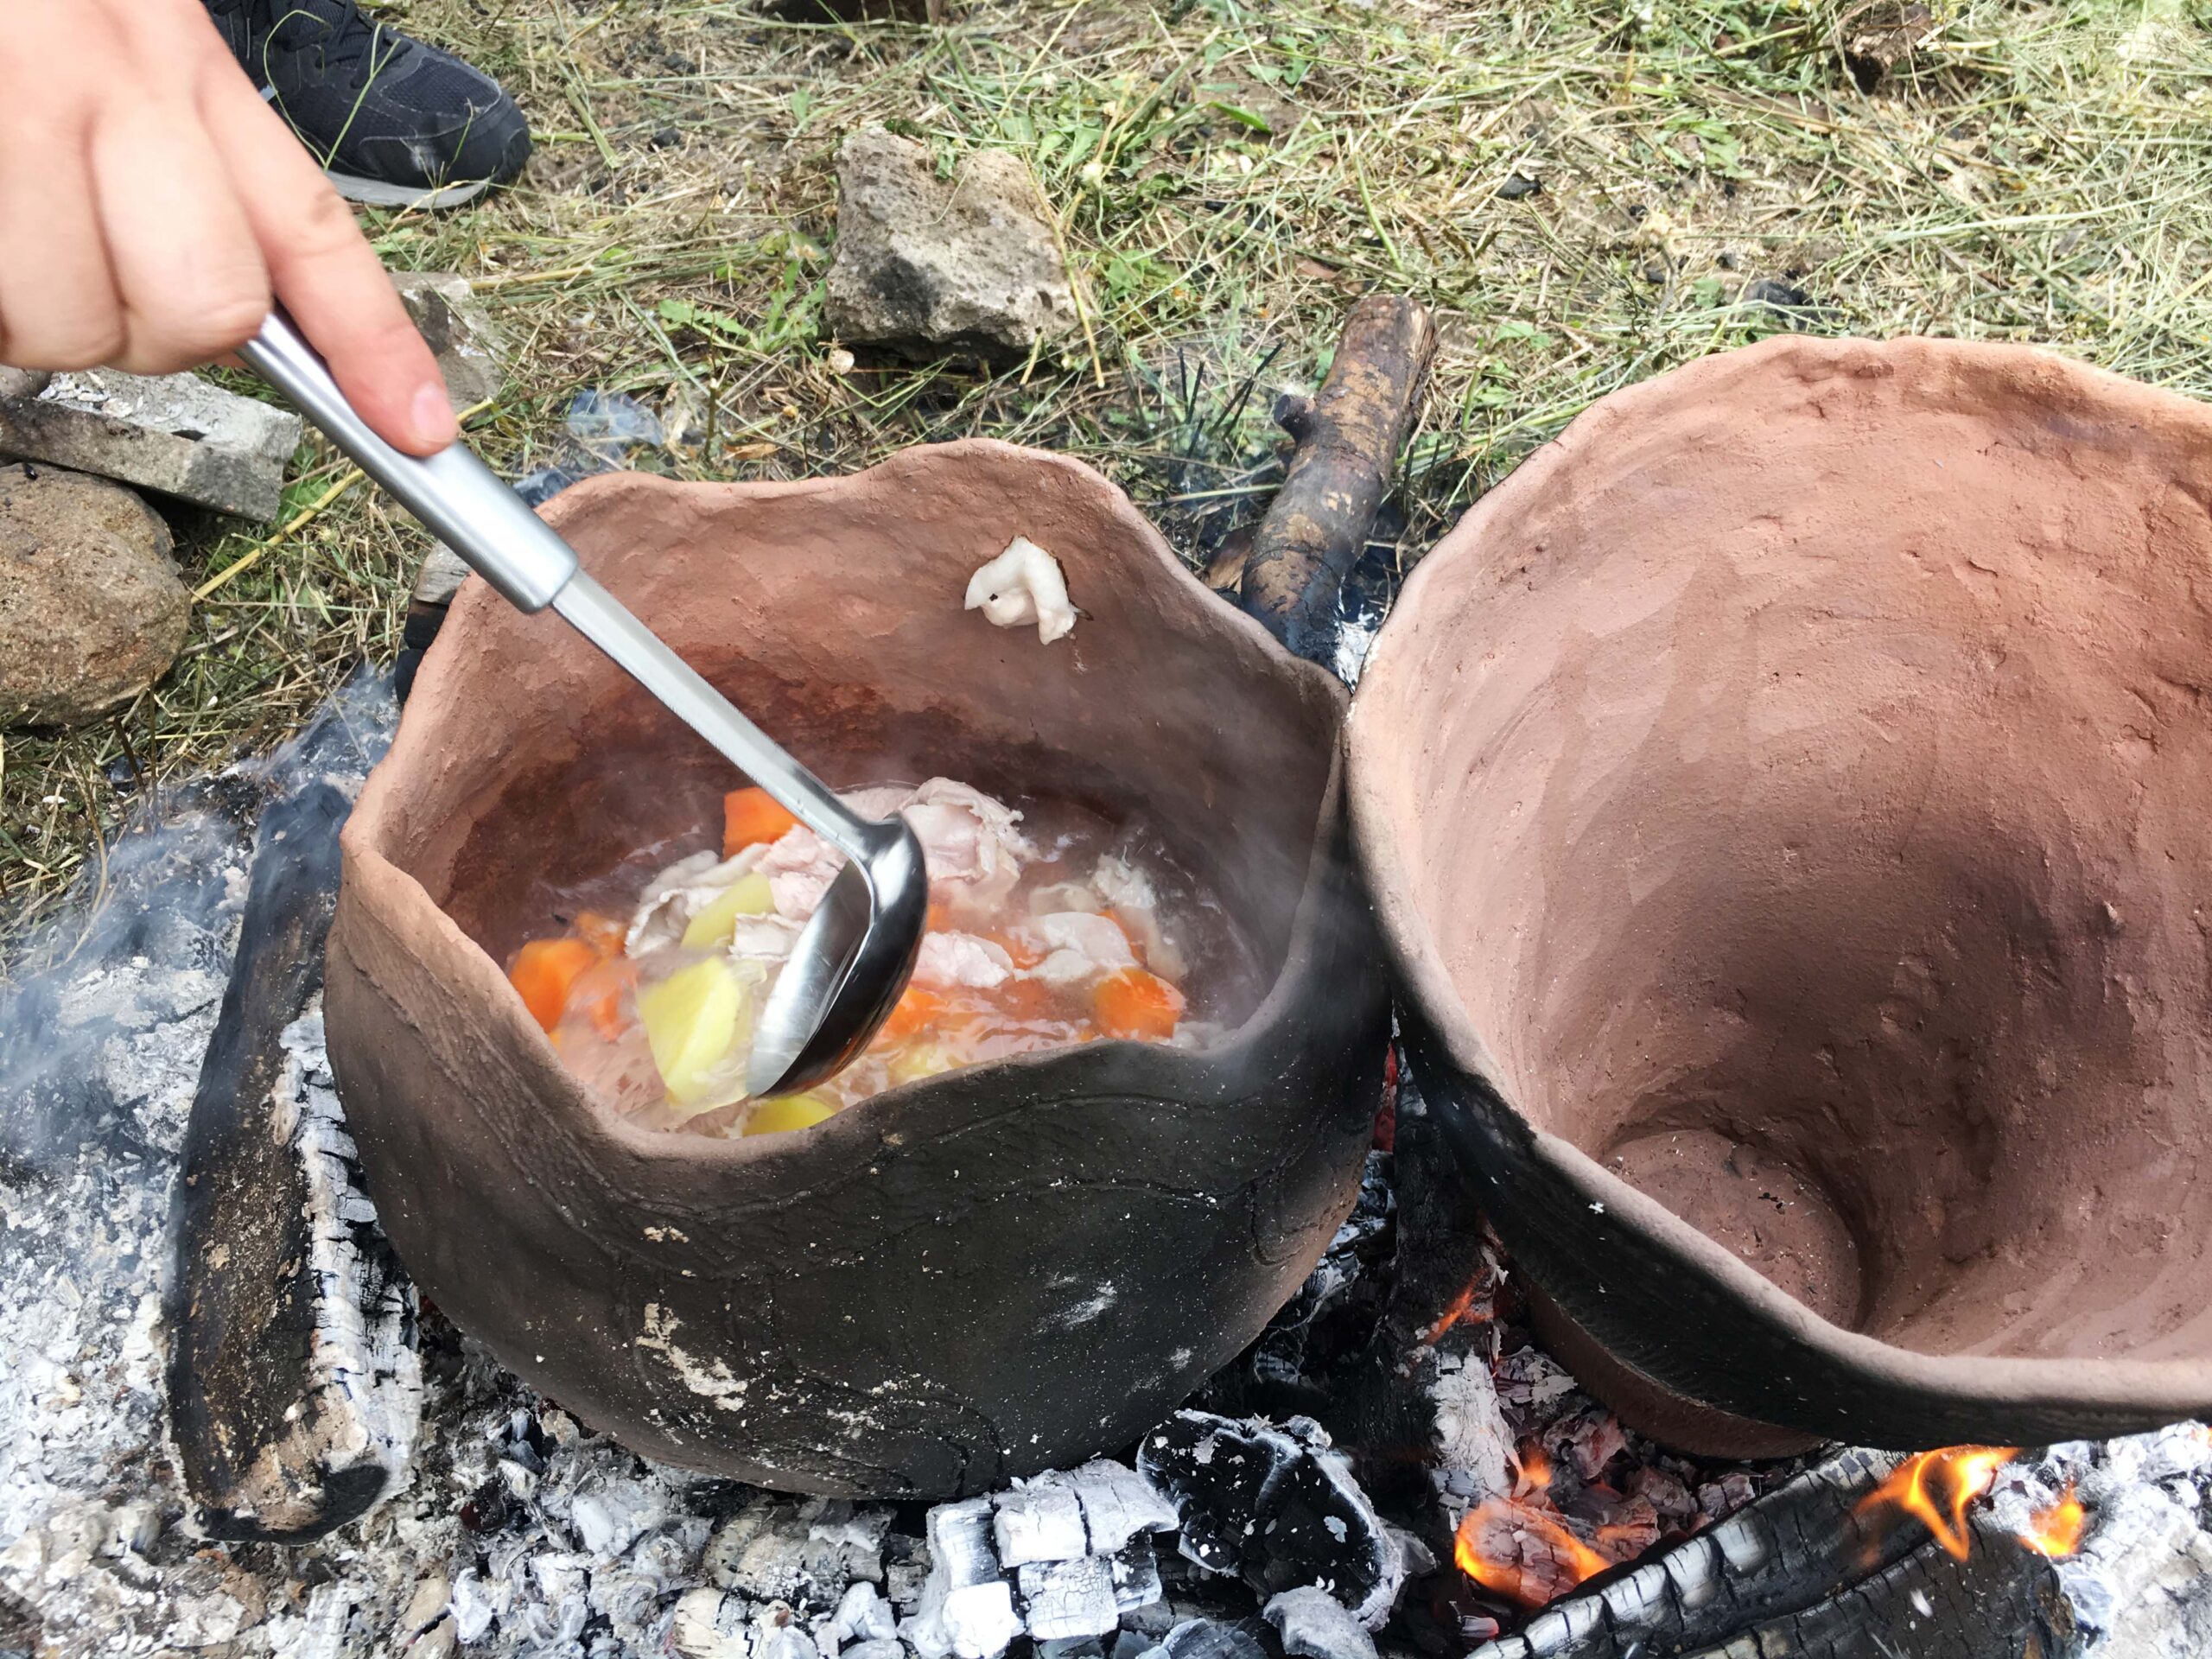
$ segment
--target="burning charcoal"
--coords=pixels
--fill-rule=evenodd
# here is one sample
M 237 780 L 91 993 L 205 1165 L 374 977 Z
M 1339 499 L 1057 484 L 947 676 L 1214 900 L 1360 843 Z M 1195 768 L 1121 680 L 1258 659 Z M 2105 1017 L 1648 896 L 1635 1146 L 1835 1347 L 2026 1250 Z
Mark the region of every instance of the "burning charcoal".
M 1345 1461 L 1318 1424 L 1299 1417 L 1279 1427 L 1258 1420 L 1239 1422 L 1203 1412 L 1182 1411 L 1147 1438 L 1140 1452 L 1140 1468 L 1173 1502 L 1181 1520 L 1181 1548 L 1192 1560 L 1216 1573 L 1237 1573 L 1263 1597 L 1310 1584 L 1343 1598 L 1363 1624 L 1378 1628 L 1394 1604 L 1404 1572 L 1399 1552 Z
M 1573 1377 L 1540 1349 L 1529 1347 L 1500 1358 L 1493 1370 L 1501 1405 L 1526 1417 L 1538 1414 L 1577 1391 Z
M 461 1573 L 454 1582 L 451 1606 L 455 1633 L 461 1643 L 468 1643 L 478 1640 L 489 1630 L 496 1616 L 495 1603 L 477 1573 L 471 1568 Z
M 1001 1566 L 993 1549 L 991 1500 L 981 1497 L 938 1506 L 929 1512 L 926 1523 L 932 1562 L 931 1578 L 942 1575 L 948 1586 L 955 1588 L 996 1581 Z
M 707 1548 L 703 1568 L 712 1582 L 762 1601 L 783 1601 L 813 1612 L 832 1611 L 853 1580 L 880 1576 L 880 1558 L 869 1537 L 881 1538 L 883 1528 L 872 1521 L 856 1531 L 849 1505 L 838 1515 L 823 1499 L 801 1503 L 760 1495 L 715 1534 Z
M 1084 1555 L 1088 1547 L 1084 1517 L 1076 1491 L 1062 1475 L 1049 1472 L 1028 1481 L 1017 1481 L 1014 1490 L 994 1497 L 993 1535 L 1001 1567 L 1007 1570 L 1031 1563 L 1067 1561 Z
M 1091 1554 L 1115 1554 L 1138 1534 L 1174 1531 L 1179 1523 L 1174 1508 L 1149 1481 L 1135 1471 L 1109 1460 L 1099 1459 L 1085 1465 L 1065 1477 L 1079 1501 Z
M 1461 1358 L 1440 1355 L 1429 1395 L 1435 1409 L 1433 1479 L 1443 1498 L 1447 1516 L 1454 1524 L 1466 1510 L 1482 1499 L 1511 1491 L 1516 1459 L 1512 1433 L 1506 1424 L 1487 1360 L 1478 1355 Z
M 862 1580 L 849 1586 L 839 1604 L 831 1625 L 841 1643 L 896 1638 L 898 1623 L 889 1604 L 883 1600 L 874 1585 Z
M 1163 1587 L 1156 1557 L 1148 1537 L 1133 1540 L 1109 1559 L 1116 1606 L 1124 1614 L 1150 1605 L 1162 1596 Z
M 588 1555 L 605 1561 L 624 1554 L 637 1540 L 663 1519 L 664 1511 L 657 1495 L 641 1481 L 614 1479 L 596 1483 L 591 1489 L 579 1491 L 572 1501 L 571 1516 L 580 1547 Z
M 756 1620 L 752 1659 L 821 1659 L 818 1650 L 807 1633 L 793 1625 L 777 1624 L 771 1619 L 764 1630 L 761 1620 Z
M 1272 1599 L 1263 1609 L 1263 1616 L 1280 1633 L 1285 1651 L 1297 1659 L 1377 1659 L 1373 1637 L 1344 1605 L 1325 1592 L 1308 1586 L 1287 1591 Z
M 336 900 L 338 833 L 350 806 L 337 790 L 321 783 L 270 807 L 263 820 L 235 967 L 194 1098 L 176 1200 L 176 1255 L 167 1313 L 173 1332 L 168 1379 L 173 1433 L 200 1529 L 213 1538 L 302 1541 L 361 1516 L 396 1485 L 411 1455 L 422 1402 L 413 1292 L 375 1224 L 322 1050 L 319 1003 L 323 944 Z
M 1254 1382 L 1266 1388 L 1307 1395 L 1319 1386 L 1309 1371 L 1310 1356 L 1317 1346 L 1330 1357 L 1355 1351 L 1364 1342 L 1380 1313 L 1381 1292 L 1372 1281 L 1376 1269 L 1389 1260 L 1394 1241 L 1395 1204 L 1389 1153 L 1369 1153 L 1357 1201 L 1314 1269 L 1249 1352 Z
M 746 1605 L 741 1599 L 711 1586 L 701 1586 L 687 1592 L 677 1605 L 671 1630 L 671 1642 L 675 1652 L 687 1659 L 747 1659 L 749 1649 L 745 1633 Z
M 1270 1659 L 1267 1649 L 1252 1629 L 1257 1621 L 1243 1621 L 1233 1624 L 1203 1618 L 1185 1621 L 1174 1626 L 1159 1646 L 1148 1649 L 1140 1659 Z
M 1717 1519 L 1732 1514 L 1750 1502 L 1757 1491 L 1749 1476 L 1739 1471 L 1730 1471 L 1716 1481 L 1700 1485 L 1696 1495 L 1699 1510 L 1708 1518 Z
M 925 1659 L 944 1659 L 948 1654 L 959 1659 L 995 1659 L 1024 1629 L 1014 1611 L 1012 1586 L 1001 1580 L 954 1588 L 944 1586 L 933 1573 L 917 1617 L 901 1628 L 901 1635 Z
M 1628 1449 L 1628 1439 L 1618 1421 L 1611 1413 L 1594 1407 L 1556 1426 L 1546 1437 L 1546 1444 L 1566 1457 L 1584 1481 L 1595 1481 L 1614 1458 Z
M 918 1604 L 929 1572 L 928 1567 L 921 1561 L 910 1559 L 892 1563 L 887 1569 L 886 1595 L 892 1605 L 902 1613 L 911 1613 Z
M 1116 1629 L 1120 1618 L 1109 1560 L 1099 1556 L 1076 1560 L 1021 1565 L 1016 1573 L 1026 1627 L 1033 1637 L 1043 1641 L 1100 1635 Z

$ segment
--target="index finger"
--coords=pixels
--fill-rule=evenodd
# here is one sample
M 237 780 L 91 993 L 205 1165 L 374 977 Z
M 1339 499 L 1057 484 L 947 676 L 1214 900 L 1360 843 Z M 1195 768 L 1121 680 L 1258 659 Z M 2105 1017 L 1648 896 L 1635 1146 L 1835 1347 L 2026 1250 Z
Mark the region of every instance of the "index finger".
M 459 435 L 437 362 L 410 318 L 391 278 L 359 231 L 352 212 L 280 118 L 255 93 L 243 73 L 212 75 L 201 95 L 203 119 L 238 192 L 254 236 L 260 245 L 276 296 L 327 361 L 334 377 L 362 417 L 395 448 L 419 456 L 435 453 Z

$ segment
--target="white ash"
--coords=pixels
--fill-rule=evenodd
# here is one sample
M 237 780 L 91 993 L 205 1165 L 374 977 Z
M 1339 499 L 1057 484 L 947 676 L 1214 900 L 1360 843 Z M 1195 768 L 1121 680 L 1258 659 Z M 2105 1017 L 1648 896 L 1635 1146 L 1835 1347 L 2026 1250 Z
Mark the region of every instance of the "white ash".
M 2074 1632 L 2073 1654 L 2124 1659 L 2197 1659 L 2212 1650 L 2212 1429 L 2194 1421 L 2107 1442 L 2074 1442 L 2024 1457 L 1999 1470 L 1989 1494 L 1989 1534 L 2031 1535 L 2041 1516 L 2072 1493 L 2085 1511 L 2079 1549 L 2055 1563 L 2055 1574 Z
M 308 1365 L 308 1388 L 328 1402 L 321 1415 L 334 1437 L 324 1453 L 334 1466 L 377 1465 L 391 1472 L 386 1497 L 405 1481 L 420 1426 L 423 1384 L 415 1338 L 418 1309 L 411 1282 L 387 1278 L 364 1252 L 359 1230 L 377 1224 L 374 1207 L 355 1183 L 358 1149 L 346 1130 L 326 1053 L 319 995 L 306 1013 L 280 1033 L 286 1058 L 284 1077 L 278 1085 L 276 1128 L 295 1147 L 306 1182 L 311 1270 L 321 1286 Z

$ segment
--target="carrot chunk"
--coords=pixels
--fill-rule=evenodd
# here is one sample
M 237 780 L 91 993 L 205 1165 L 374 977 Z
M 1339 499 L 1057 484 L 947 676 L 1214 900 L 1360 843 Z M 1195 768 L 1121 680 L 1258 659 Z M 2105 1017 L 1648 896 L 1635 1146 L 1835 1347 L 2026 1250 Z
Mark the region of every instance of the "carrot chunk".
M 884 1023 L 882 1033 L 893 1039 L 905 1039 L 923 1031 L 941 1019 L 945 1012 L 944 1000 L 931 991 L 910 983 Z
M 1185 1008 L 1185 999 L 1174 986 L 1141 968 L 1114 974 L 1101 981 L 1094 994 L 1094 1009 L 1099 1026 L 1108 1035 L 1117 1038 L 1164 1040 L 1173 1035 Z
M 750 846 L 779 840 L 798 823 L 796 817 L 761 788 L 755 786 L 734 791 L 724 797 L 725 828 L 723 851 L 726 859 Z
M 620 955 L 624 950 L 627 929 L 626 924 L 598 912 L 585 910 L 577 913 L 571 926 L 574 933 L 604 958 Z
M 508 975 L 533 1018 L 549 1033 L 561 1021 L 570 994 L 578 978 L 600 960 L 597 953 L 581 939 L 565 938 L 531 941 L 518 951 Z

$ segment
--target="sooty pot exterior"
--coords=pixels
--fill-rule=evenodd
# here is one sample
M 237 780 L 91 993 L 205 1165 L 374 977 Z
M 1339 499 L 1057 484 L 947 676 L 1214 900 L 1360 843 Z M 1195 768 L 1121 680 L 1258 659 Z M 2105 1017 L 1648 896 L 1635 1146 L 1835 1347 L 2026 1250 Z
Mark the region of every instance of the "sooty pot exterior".
M 2149 1427 L 2212 1408 L 2212 410 L 2035 351 L 1923 340 L 1828 342 L 1788 339 L 1712 358 L 1605 399 L 1478 505 L 1415 571 L 1368 663 L 1347 731 L 1357 846 L 1410 1001 L 1415 1077 L 1450 1130 L 1480 1202 L 1555 1314 L 1554 1341 L 1623 1415 L 1691 1450 L 1777 1451 L 1771 1427 L 1881 1446 L 2044 1442 Z
M 1131 1440 L 1253 1338 L 1306 1274 L 1353 1200 L 1380 1090 L 1388 1015 L 1369 912 L 1345 861 L 1337 760 L 1342 690 L 1205 592 L 1117 490 L 1074 462 L 980 441 L 910 451 L 858 476 L 791 485 L 689 486 L 625 474 L 585 481 L 546 510 L 597 577 L 818 772 L 840 787 L 936 772 L 1142 818 L 1219 898 L 1265 966 L 1263 1001 L 1223 1046 L 1197 1053 L 1115 1041 L 958 1072 L 892 1091 L 801 1133 L 727 1141 L 644 1131 L 613 1116 L 569 1077 L 502 974 L 551 891 L 660 842 L 672 857 L 706 842 L 728 772 L 550 616 L 520 617 L 476 582 L 463 590 L 424 666 L 395 742 L 350 821 L 326 992 L 330 1050 L 368 1182 L 391 1237 L 428 1296 L 531 1384 L 645 1454 L 788 1491 L 928 1499 L 976 1492 Z M 1052 645 L 961 608 L 968 574 L 1019 533 L 1058 556 L 1083 620 Z

